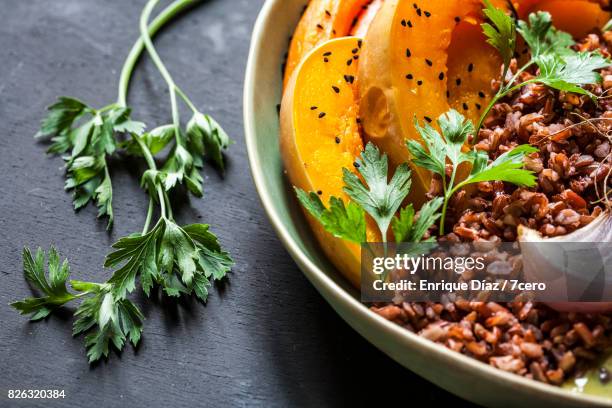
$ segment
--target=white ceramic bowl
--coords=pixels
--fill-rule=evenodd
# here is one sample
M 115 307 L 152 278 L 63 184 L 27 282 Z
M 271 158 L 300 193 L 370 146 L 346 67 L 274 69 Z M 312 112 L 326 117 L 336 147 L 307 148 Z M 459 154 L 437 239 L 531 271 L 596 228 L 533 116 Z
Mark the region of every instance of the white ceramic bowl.
M 372 312 L 359 301 L 359 294 L 352 289 L 321 253 L 284 178 L 278 142 L 279 128 L 277 106 L 280 102 L 282 81 L 281 68 L 289 41 L 306 0 L 267 0 L 255 24 L 247 68 L 244 93 L 244 112 L 245 134 L 252 174 L 262 202 L 274 228 L 286 248 L 305 275 L 341 317 L 370 342 L 402 365 L 447 390 L 466 399 L 487 406 L 520 407 L 612 407 L 612 399 L 574 394 L 566 390 L 547 385 L 498 370 L 422 338 L 386 320 Z

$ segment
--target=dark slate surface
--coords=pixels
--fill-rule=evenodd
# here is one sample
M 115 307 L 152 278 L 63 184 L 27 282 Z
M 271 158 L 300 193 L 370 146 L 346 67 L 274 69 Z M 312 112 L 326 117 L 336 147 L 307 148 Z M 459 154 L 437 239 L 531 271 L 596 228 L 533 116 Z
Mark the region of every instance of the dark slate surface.
M 45 107 L 59 95 L 74 95 L 98 107 L 115 100 L 115 85 L 123 58 L 137 35 L 136 21 L 145 2 L 118 0 L 0 0 L 2 23 L 0 27 L 0 232 L 0 406 L 96 406 L 100 407 L 223 406 L 317 406 L 363 405 L 366 401 L 391 402 L 393 395 L 403 404 L 422 403 L 463 405 L 460 401 L 395 364 L 360 337 L 340 319 L 307 282 L 282 247 L 263 212 L 249 173 L 242 124 L 242 84 L 251 27 L 264 0 L 214 0 L 205 2 L 162 32 L 156 44 L 178 83 L 188 90 L 201 109 L 214 115 L 237 141 L 229 153 L 229 169 L 224 181 L 209 168 L 206 173 L 206 199 L 178 203 L 178 219 L 183 222 L 209 222 L 238 263 L 224 292 L 214 292 L 207 306 L 187 301 L 178 305 L 167 301 L 146 302 L 136 296 L 147 318 L 143 341 L 138 350 L 129 349 L 92 368 L 86 362 L 82 338 L 71 338 L 71 313 L 64 313 L 37 324 L 30 324 L 7 306 L 9 302 L 31 294 L 21 274 L 21 248 L 25 245 L 47 247 L 54 244 L 70 259 L 75 278 L 98 281 L 109 277 L 101 265 L 111 243 L 118 237 L 140 230 L 146 210 L 146 198 L 138 185 L 138 168 L 113 162 L 117 222 L 112 234 L 107 234 L 104 223 L 95 220 L 95 209 L 90 207 L 74 215 L 69 194 L 63 193 L 62 159 L 44 156 L 45 147 L 32 141 Z M 137 117 L 153 125 L 170 122 L 165 86 L 149 60 L 139 65 L 130 99 Z M 65 401 L 7 401 L 7 389 L 66 389 Z

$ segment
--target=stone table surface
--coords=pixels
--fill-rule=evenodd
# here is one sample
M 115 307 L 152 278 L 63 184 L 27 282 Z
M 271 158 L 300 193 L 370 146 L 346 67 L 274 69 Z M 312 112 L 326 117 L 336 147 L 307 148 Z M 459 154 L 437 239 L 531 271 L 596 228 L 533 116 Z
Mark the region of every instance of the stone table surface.
M 146 302 L 142 294 L 134 294 L 146 317 L 143 341 L 135 351 L 131 346 L 94 367 L 87 363 L 82 337 L 71 337 L 72 314 L 67 310 L 34 325 L 11 309 L 7 303 L 31 295 L 22 274 L 21 251 L 24 246 L 47 248 L 54 244 L 70 261 L 74 278 L 102 282 L 110 273 L 101 266 L 111 244 L 120 237 L 141 229 L 148 201 L 139 186 L 140 163 L 111 162 L 115 191 L 116 225 L 110 234 L 105 229 L 105 222 L 96 220 L 96 209 L 90 206 L 74 214 L 70 194 L 63 191 L 63 163 L 60 157 L 45 156 L 45 145 L 32 139 L 48 104 L 61 95 L 73 95 L 99 108 L 115 100 L 118 72 L 129 48 L 138 35 L 137 21 L 145 1 L 105 0 L 0 0 L 0 125 L 0 343 L 0 406 L 54 407 L 277 406 L 338 406 L 392 403 L 461 406 L 465 403 L 404 369 L 369 344 L 338 317 L 301 274 L 277 238 L 262 209 L 250 175 L 242 126 L 242 86 L 251 29 L 264 0 L 209 0 L 183 15 L 161 32 L 155 43 L 177 81 L 192 97 L 202 111 L 212 114 L 236 141 L 228 153 L 228 170 L 223 178 L 210 167 L 205 168 L 205 198 L 176 201 L 179 222 L 209 222 L 227 250 L 233 254 L 237 264 L 223 290 L 213 290 L 207 306 L 187 299 L 177 303 L 163 298 Z M 153 125 L 171 122 L 166 87 L 149 59 L 144 59 L 137 68 L 129 101 L 137 118 Z M 65 400 L 7 401 L 7 389 L 65 389 Z

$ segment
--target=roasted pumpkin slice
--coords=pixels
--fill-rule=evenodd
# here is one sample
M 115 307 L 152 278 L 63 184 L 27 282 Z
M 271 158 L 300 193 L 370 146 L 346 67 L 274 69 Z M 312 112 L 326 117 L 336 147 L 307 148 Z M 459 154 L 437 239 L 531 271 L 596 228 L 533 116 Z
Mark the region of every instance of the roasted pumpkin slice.
M 371 0 L 311 0 L 306 9 L 293 35 L 290 46 L 286 63 L 284 85 L 286 86 L 293 72 L 302 59 L 314 48 L 324 42 L 334 38 L 348 36 L 364 7 L 368 5 Z
M 576 39 L 581 38 L 591 32 L 594 32 L 603 27 L 607 21 L 611 18 L 610 12 L 602 9 L 601 5 L 601 1 L 575 0 L 515 0 L 515 6 L 519 14 L 519 18 L 526 19 L 530 13 L 541 10 L 547 11 L 551 14 L 554 26 L 559 29 L 571 33 Z
M 472 21 L 462 21 L 454 28 L 451 40 L 451 45 L 448 50 L 447 71 L 447 97 L 449 105 L 459 111 L 476 124 L 494 94 L 491 88 L 491 81 L 501 75 L 501 60 L 497 51 L 487 44 L 480 23 L 476 24 Z M 453 46 L 455 45 L 465 44 L 468 46 Z
M 318 192 L 326 205 L 332 196 L 341 197 L 347 202 L 348 198 L 343 189 L 342 168 L 355 170 L 353 164 L 364 148 L 359 129 L 356 94 L 357 90 L 356 77 L 361 40 L 353 37 L 345 37 L 327 42 L 312 51 L 300 64 L 291 77 L 283 97 L 281 108 L 281 151 L 289 179 L 291 184 L 306 191 Z M 325 231 L 318 222 L 306 214 L 324 251 L 342 273 L 355 285 L 359 286 L 361 247 L 357 245 L 334 237 Z M 373 228 L 368 227 L 368 241 L 379 241 Z
M 407 139 L 421 139 L 414 128 L 414 119 L 430 122 L 453 107 L 474 120 L 489 102 L 492 95 L 489 82 L 500 75 L 501 60 L 494 49 L 487 44 L 480 25 L 483 21 L 482 0 L 449 1 L 445 0 L 413 1 L 386 0 L 371 26 L 365 39 L 360 61 L 360 114 L 366 138 L 376 144 L 389 155 L 393 165 L 411 161 L 405 145 Z M 413 168 L 413 186 L 410 198 L 417 205 L 423 203 L 431 178 L 430 172 L 419 168 Z

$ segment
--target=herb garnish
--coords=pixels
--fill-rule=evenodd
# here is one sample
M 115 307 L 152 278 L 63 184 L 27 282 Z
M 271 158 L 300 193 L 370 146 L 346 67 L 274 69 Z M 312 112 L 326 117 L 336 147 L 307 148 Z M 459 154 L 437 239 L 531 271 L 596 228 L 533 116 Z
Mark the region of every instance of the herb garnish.
M 531 83 L 540 83 L 558 90 L 582 94 L 594 97 L 592 93 L 581 87 L 585 85 L 600 83 L 602 79 L 600 74 L 595 71 L 610 66 L 611 61 L 596 51 L 590 52 L 576 52 L 570 48 L 574 43 L 571 35 L 558 30 L 552 26 L 552 19 L 550 13 L 541 11 L 529 15 L 529 22 L 519 21 L 517 25 L 513 19 L 502 10 L 494 7 L 489 0 L 484 0 L 485 6 L 484 12 L 491 22 L 482 25 L 483 31 L 487 37 L 490 44 L 498 50 L 504 61 L 503 73 L 500 88 L 483 113 L 476 129 L 477 134 L 494 105 L 501 99 Z M 512 77 L 508 79 L 508 73 L 510 69 L 510 62 L 516 50 L 517 30 L 525 40 L 531 51 L 531 59 L 519 69 Z M 521 83 L 517 83 L 522 73 L 536 64 L 540 72 L 535 77 Z
M 414 140 L 407 141 L 407 147 L 413 157 L 413 163 L 418 166 L 427 169 L 440 176 L 442 181 L 444 202 L 440 222 L 440 235 L 444 235 L 446 211 L 451 198 L 460 190 L 468 185 L 480 182 L 497 180 L 509 182 L 521 186 L 533 186 L 537 183 L 533 172 L 523 169 L 523 159 L 528 155 L 538 150 L 528 145 L 522 145 L 507 153 L 502 155 L 489 165 L 487 152 L 479 152 L 473 151 L 463 152 L 464 145 L 469 135 L 474 133 L 474 125 L 454 109 L 439 116 L 437 123 L 442 132 L 442 135 L 426 122 L 422 128 L 415 117 L 415 127 L 421 136 L 425 146 Z M 472 169 L 470 175 L 463 181 L 456 183 L 458 169 L 464 163 L 470 165 Z M 446 166 L 448 161 L 452 167 L 450 178 L 447 182 Z
M 439 217 L 437 212 L 442 204 L 442 200 L 435 200 L 424 206 L 417 218 L 411 203 L 396 216 L 396 214 L 410 190 L 411 182 L 411 172 L 407 164 L 399 165 L 389 182 L 388 159 L 373 143 L 368 143 L 364 151 L 356 161 L 357 169 L 364 181 L 348 169 L 343 169 L 344 190 L 351 199 L 346 205 L 342 198 L 330 197 L 330 207 L 326 209 L 317 193 L 307 193 L 299 188 L 295 188 L 298 199 L 307 211 L 322 224 L 326 231 L 339 238 L 360 244 L 367 242 L 365 213 L 369 214 L 377 224 L 383 242 L 387 242 L 387 234 L 390 224 L 397 242 L 421 242 L 429 229 Z
M 120 351 L 128 340 L 135 346 L 139 342 L 143 328 L 143 314 L 127 297 L 139 284 L 148 298 L 154 285 L 160 287 L 167 296 L 194 295 L 205 303 L 212 281 L 224 279 L 234 262 L 221 248 L 216 237 L 204 223 L 181 227 L 175 223 L 168 194 L 181 182 L 196 196 L 202 196 L 202 178 L 199 173 L 205 156 L 223 169 L 222 151 L 230 142 L 229 137 L 212 118 L 200 112 L 173 80 L 157 54 L 150 37 L 175 15 L 192 4 L 195 0 L 177 0 L 169 6 L 148 26 L 148 20 L 158 0 L 149 0 L 141 15 L 141 38 L 134 46 L 122 70 L 117 102 L 97 111 L 74 98 L 61 97 L 50 109 L 48 117 L 44 120 L 38 137 L 51 137 L 53 143 L 48 151 L 59 154 L 67 153 L 67 188 L 74 191 L 74 202 L 77 209 L 94 200 L 100 209 L 100 215 L 109 216 L 109 228 L 113 220 L 111 179 L 105 160 L 119 150 L 144 158 L 149 168 L 142 176 L 142 185 L 151 197 L 143 231 L 121 239 L 113 245 L 114 251 L 107 256 L 104 267 L 117 269 L 105 284 L 71 280 L 70 285 L 76 294 L 68 291 L 69 268 L 66 260 L 60 265 L 58 252 L 52 247 L 48 256 L 48 275 L 44 270 L 44 252 L 39 248 L 34 258 L 26 247 L 23 252 L 24 274 L 27 282 L 42 295 L 12 303 L 12 307 L 36 320 L 43 319 L 56 309 L 72 301 L 82 300 L 74 314 L 73 335 L 86 333 L 85 342 L 90 363 L 108 355 L 111 345 Z M 131 120 L 126 98 L 133 68 L 145 47 L 170 88 L 173 123 L 144 133 L 145 124 Z M 181 97 L 194 113 L 186 129 L 181 129 L 176 95 Z M 154 156 L 172 143 L 171 152 L 159 170 Z M 159 206 L 159 219 L 150 229 L 156 205 Z M 122 133 L 130 136 L 129 140 L 119 140 Z

